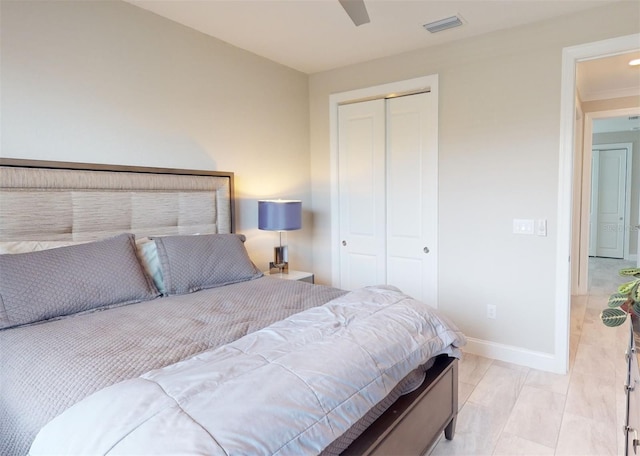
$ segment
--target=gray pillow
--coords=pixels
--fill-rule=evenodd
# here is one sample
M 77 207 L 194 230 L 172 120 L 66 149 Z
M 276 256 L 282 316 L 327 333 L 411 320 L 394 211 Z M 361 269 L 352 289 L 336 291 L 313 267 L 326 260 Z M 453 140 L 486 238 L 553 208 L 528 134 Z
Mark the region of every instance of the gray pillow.
M 109 305 L 131 303 L 156 298 L 159 294 L 151 279 L 145 273 L 137 257 L 134 234 L 124 234 L 100 241 L 28 253 L 0 255 L 0 329 L 71 314 Z
M 197 235 L 171 236 L 155 238 L 166 291 L 168 295 L 190 293 L 201 289 L 212 288 L 238 282 L 251 280 L 262 276 L 262 272 L 257 269 L 250 259 L 243 243 L 245 236 L 233 234 L 213 234 L 209 235 Z

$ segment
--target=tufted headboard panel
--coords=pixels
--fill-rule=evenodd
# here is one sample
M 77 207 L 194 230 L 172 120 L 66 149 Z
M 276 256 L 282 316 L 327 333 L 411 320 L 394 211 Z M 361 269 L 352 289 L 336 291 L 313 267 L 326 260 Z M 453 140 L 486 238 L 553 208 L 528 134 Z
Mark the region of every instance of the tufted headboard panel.
M 0 241 L 38 240 L 57 241 L 90 241 L 129 231 L 139 236 L 206 233 L 229 233 L 234 231 L 233 173 L 172 169 L 100 165 L 9 159 L 0 159 Z

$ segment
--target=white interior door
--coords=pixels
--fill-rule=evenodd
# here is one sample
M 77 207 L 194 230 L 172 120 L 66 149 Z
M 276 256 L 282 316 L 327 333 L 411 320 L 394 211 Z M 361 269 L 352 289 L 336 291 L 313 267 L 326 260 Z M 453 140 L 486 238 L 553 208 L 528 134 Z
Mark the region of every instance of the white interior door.
M 437 302 L 436 290 L 437 266 L 435 252 L 435 239 L 437 227 L 437 172 L 434 176 L 434 167 L 437 167 L 437 145 L 432 140 L 435 136 L 432 130 L 434 123 L 430 104 L 434 102 L 435 97 L 431 92 L 387 99 L 387 281 L 413 297 L 434 306 Z
M 382 99 L 344 105 L 338 107 L 339 137 L 338 177 L 339 193 L 340 238 L 342 244 L 340 254 L 340 288 L 352 290 L 366 285 L 386 284 L 385 168 L 385 101 Z
M 592 207 L 595 203 L 596 208 L 592 209 L 592 217 L 591 224 L 595 231 L 593 240 L 596 257 L 624 258 L 624 248 L 627 176 L 627 149 L 621 149 L 602 149 L 593 151 L 593 166 L 594 170 L 592 184 Z

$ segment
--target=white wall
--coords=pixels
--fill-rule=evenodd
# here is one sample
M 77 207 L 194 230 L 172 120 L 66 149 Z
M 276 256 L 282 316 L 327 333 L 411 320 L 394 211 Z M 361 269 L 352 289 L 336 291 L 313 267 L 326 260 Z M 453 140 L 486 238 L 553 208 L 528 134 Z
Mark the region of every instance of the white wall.
M 1 51 L 0 156 L 22 158 L 236 171 L 238 204 L 238 230 L 249 235 L 248 247 L 259 266 L 271 259 L 272 234 L 257 231 L 257 198 L 276 196 L 301 198 L 314 217 L 307 214 L 304 229 L 290 235 L 293 268 L 313 270 L 321 283 L 331 281 L 329 150 L 329 94 L 437 73 L 440 81 L 440 195 L 439 234 L 440 306 L 473 339 L 481 344 L 554 355 L 554 313 L 561 58 L 563 47 L 639 32 L 640 14 L 637 2 L 618 2 L 597 10 L 318 74 L 309 77 L 120 1 L 1 1 Z M 546 218 L 549 222 L 548 238 L 515 236 L 511 233 L 512 218 Z M 497 304 L 497 320 L 486 320 L 486 304 Z
M 330 241 L 329 128 L 329 94 L 437 73 L 440 81 L 439 182 L 439 307 L 457 322 L 461 328 L 474 342 L 474 351 L 493 350 L 543 358 L 554 356 L 556 234 L 559 172 L 561 60 L 563 47 L 639 32 L 640 5 L 630 2 L 621 2 L 565 18 L 513 29 L 313 75 L 310 80 L 312 190 L 314 213 L 323 216 L 315 219 L 314 244 L 314 269 L 320 281 L 331 281 Z M 512 235 L 513 218 L 548 219 L 548 237 Z M 487 320 L 486 313 L 487 304 L 497 305 L 497 320 Z
M 304 208 L 310 209 L 308 134 L 308 79 L 306 75 L 277 64 L 123 2 L 115 1 L 1 1 L 1 90 L 0 157 L 232 171 L 236 173 L 238 231 L 248 235 L 247 245 L 255 262 L 264 268 L 272 257 L 273 233 L 257 231 L 257 198 L 277 196 L 302 199 Z M 309 271 L 312 266 L 310 243 L 311 219 L 307 214 L 302 230 L 289 234 L 292 267 Z

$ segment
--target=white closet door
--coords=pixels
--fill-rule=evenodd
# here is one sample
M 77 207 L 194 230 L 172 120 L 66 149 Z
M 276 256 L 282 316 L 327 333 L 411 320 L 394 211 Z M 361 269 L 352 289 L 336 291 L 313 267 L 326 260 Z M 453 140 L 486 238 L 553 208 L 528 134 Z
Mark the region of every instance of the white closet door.
M 437 307 L 437 259 L 436 255 L 437 215 L 437 122 L 433 115 L 434 96 L 429 92 L 387 100 L 387 257 L 387 282 L 398 287 L 406 293 L 432 306 Z
M 340 288 L 351 290 L 365 286 L 386 283 L 385 171 L 385 102 L 382 99 L 339 106 L 339 171 L 340 237 L 341 241 L 340 264 Z
M 595 249 L 596 256 L 602 257 L 619 258 L 624 258 L 625 213 L 627 164 L 627 149 L 603 149 L 594 154 L 594 164 L 597 168 L 597 208 L 594 212 L 597 222 L 594 223 L 597 237 Z

